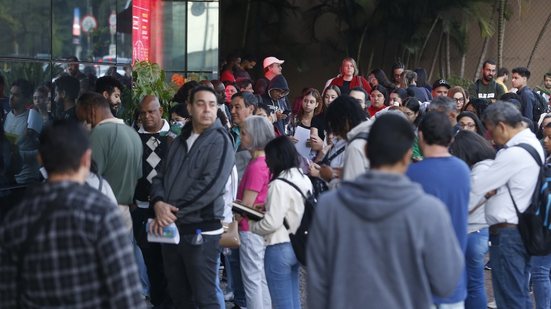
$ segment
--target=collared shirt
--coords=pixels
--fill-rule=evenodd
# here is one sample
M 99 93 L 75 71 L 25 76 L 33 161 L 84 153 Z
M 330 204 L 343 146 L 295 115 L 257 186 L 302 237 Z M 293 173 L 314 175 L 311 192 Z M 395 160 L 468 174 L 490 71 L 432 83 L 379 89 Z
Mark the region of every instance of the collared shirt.
M 33 189 L 34 191 L 8 214 L 0 227 L 0 298 L 0 308 L 15 308 L 16 264 L 20 247 L 25 240 L 30 226 L 36 223 L 47 204 L 60 196 L 61 200 L 42 228 L 38 232 L 24 259 L 22 278 L 26 284 L 22 294 L 22 307 L 110 308 L 145 308 L 145 303 L 141 295 L 141 286 L 132 248 L 127 231 L 114 204 L 100 192 L 85 184 L 66 181 L 62 182 L 47 183 Z
M 489 168 L 483 173 L 472 178 L 472 188 L 473 194 L 482 195 L 497 188 L 497 194 L 489 199 L 485 207 L 485 212 L 486 220 L 489 225 L 500 223 L 507 223 L 518 224 L 518 219 L 514 206 L 506 186 L 508 184 L 520 212 L 525 211 L 528 207 L 537 182 L 539 166 L 527 151 L 519 147 L 511 147 L 521 143 L 527 143 L 537 150 L 543 162 L 544 156 L 542 146 L 530 129 L 525 129 L 511 138 L 506 144 L 507 148 L 502 149 L 497 153 L 496 158 Z

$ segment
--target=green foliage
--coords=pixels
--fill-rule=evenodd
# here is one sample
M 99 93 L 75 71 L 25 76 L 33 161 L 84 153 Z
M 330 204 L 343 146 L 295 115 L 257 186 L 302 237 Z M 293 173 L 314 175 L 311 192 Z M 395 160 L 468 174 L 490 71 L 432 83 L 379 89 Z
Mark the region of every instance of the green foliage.
M 2 73 L 6 79 L 6 85 L 10 85 L 14 81 L 18 79 L 25 79 L 31 82 L 36 87 L 46 82 L 52 80 L 52 78 L 60 74 L 64 69 L 58 64 L 47 64 L 40 62 L 25 62 L 23 63 L 2 63 Z
M 451 77 L 447 79 L 451 86 L 460 86 L 467 91 L 473 84 L 474 83 L 470 80 L 462 78 L 458 76 L 451 76 Z
M 166 76 L 164 70 L 162 70 L 158 64 L 145 61 L 136 61 L 133 67 L 132 74 L 133 79 L 132 96 L 131 103 L 124 106 L 124 114 L 122 115 L 125 120 L 130 122 L 133 120 L 133 116 L 141 100 L 147 95 L 154 95 L 159 98 L 160 103 L 164 110 L 166 116 L 168 112 L 172 98 L 176 91 L 176 89 L 167 83 L 165 79 Z

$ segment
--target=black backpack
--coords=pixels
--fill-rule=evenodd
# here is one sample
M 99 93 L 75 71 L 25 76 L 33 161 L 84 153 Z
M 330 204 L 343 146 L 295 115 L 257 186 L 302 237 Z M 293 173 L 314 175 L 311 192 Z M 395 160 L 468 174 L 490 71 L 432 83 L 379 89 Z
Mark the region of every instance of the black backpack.
M 541 114 L 550 112 L 549 111 L 549 105 L 548 103 L 543 96 L 534 90 L 531 90 L 535 98 L 535 100 L 533 106 L 533 120 L 536 124 L 538 122 L 541 115 Z
M 304 202 L 304 213 L 301 220 L 300 224 L 295 234 L 289 234 L 290 240 L 297 259 L 302 265 L 306 265 L 306 250 L 309 231 L 310 226 L 312 221 L 317 202 L 317 200 L 311 192 L 308 192 L 306 197 L 302 192 L 297 186 L 288 180 L 283 178 L 275 178 L 285 182 L 291 186 L 300 193 L 303 198 Z M 286 229 L 289 229 L 289 226 L 285 218 L 283 223 Z
M 522 148 L 530 154 L 540 167 L 538 179 L 529 207 L 521 214 L 518 209 L 515 201 L 511 193 L 510 186 L 506 185 L 514 205 L 518 218 L 518 228 L 525 247 L 528 253 L 532 256 L 543 256 L 551 254 L 551 164 L 547 163 L 543 164 L 537 151 L 529 144 L 522 143 L 514 146 Z

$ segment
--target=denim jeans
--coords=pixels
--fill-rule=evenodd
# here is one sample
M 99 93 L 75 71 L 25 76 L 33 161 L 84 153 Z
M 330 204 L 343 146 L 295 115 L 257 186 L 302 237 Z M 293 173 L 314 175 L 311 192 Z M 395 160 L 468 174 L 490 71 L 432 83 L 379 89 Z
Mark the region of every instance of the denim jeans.
M 245 291 L 247 307 L 249 309 L 258 309 L 271 308 L 271 302 L 264 269 L 264 261 L 265 245 L 262 237 L 250 232 L 240 232 L 241 239 L 240 252 L 239 256 L 241 267 L 241 275 Z
M 220 254 L 218 257 L 217 269 L 216 276 L 216 295 L 221 308 L 225 308 L 225 305 L 224 294 L 221 288 L 220 281 L 220 270 L 219 272 L 220 266 Z
M 536 309 L 551 309 L 551 284 L 550 280 L 551 272 L 551 255 L 546 256 L 533 256 L 531 259 L 531 271 L 534 294 L 536 306 Z
M 299 263 L 296 257 L 290 242 L 267 246 L 265 256 L 264 266 L 268 285 L 273 307 L 275 309 L 301 309 L 300 298 L 300 292 L 298 275 L 299 267 Z
M 489 233 L 488 228 L 482 228 L 484 229 L 469 233 L 467 239 L 466 258 L 467 284 L 467 297 L 465 301 L 465 309 L 483 309 L 487 308 L 487 300 L 484 283 L 484 257 L 488 250 L 488 243 Z
M 138 272 L 139 276 L 142 286 L 142 293 L 145 297 L 150 295 L 150 284 L 144 259 L 142 252 L 137 243 L 134 237 L 134 233 L 131 231 L 129 236 L 132 244 L 136 263 L 138 267 Z
M 240 253 L 240 248 L 231 250 L 231 255 L 225 257 L 229 260 L 231 272 L 227 272 L 228 278 L 229 282 L 231 276 L 231 285 L 234 295 L 234 304 L 240 307 L 247 307 L 246 299 L 241 272 Z M 241 243 L 247 236 L 246 232 L 239 232 Z
M 464 309 L 465 307 L 463 300 L 462 302 L 453 303 L 447 304 L 439 304 L 433 305 L 432 304 L 431 309 Z
M 202 235 L 204 242 L 200 245 L 192 245 L 193 235 L 180 234 L 180 243 L 176 245 L 172 244 L 162 244 L 163 260 L 170 294 L 175 308 L 208 308 L 216 309 L 221 308 L 218 274 L 219 257 L 221 252 L 219 244 L 220 235 Z
M 496 233 L 490 233 L 490 258 L 492 262 L 492 281 L 495 299 L 498 308 L 532 308 L 531 301 L 529 294 L 529 283 L 530 257 L 525 248 L 519 232 L 516 227 L 499 228 Z

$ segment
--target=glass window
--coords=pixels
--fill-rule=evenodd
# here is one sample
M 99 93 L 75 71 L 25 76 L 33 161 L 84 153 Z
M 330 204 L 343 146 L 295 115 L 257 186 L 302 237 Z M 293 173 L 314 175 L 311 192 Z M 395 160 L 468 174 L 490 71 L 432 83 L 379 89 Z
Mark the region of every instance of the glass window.
M 116 21 L 114 28 L 110 26 L 110 21 L 113 23 L 112 13 L 116 15 L 116 0 L 75 0 L 71 1 L 61 0 L 52 0 L 52 9 L 53 38 L 52 45 L 54 59 L 66 59 L 70 56 L 76 56 L 79 60 L 91 62 L 98 61 L 110 62 L 114 63 L 116 59 Z
M 45 59 L 49 59 L 51 54 L 51 26 L 50 21 L 51 1 L 22 0 L 0 0 L 0 34 L 0 57 L 19 57 Z
M 219 2 L 188 2 L 188 35 L 187 39 L 188 49 L 188 62 L 187 71 L 206 71 L 217 72 L 219 47 L 218 37 L 219 23 Z

